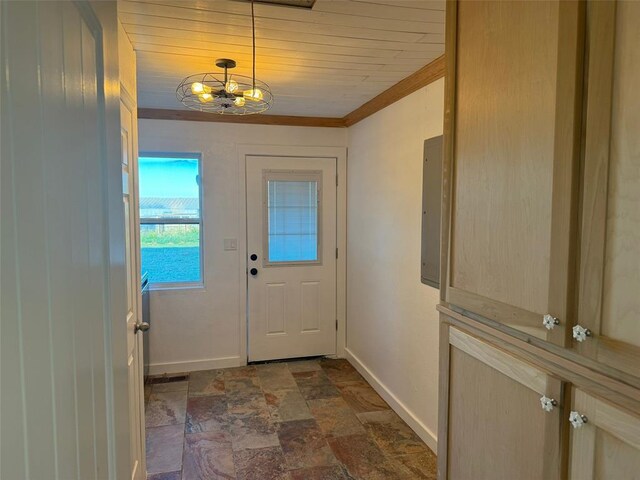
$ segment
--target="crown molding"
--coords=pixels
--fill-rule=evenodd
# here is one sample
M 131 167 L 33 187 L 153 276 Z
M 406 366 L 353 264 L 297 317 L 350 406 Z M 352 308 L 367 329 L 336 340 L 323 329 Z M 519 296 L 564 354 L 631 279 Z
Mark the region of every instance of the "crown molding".
M 138 108 L 138 119 L 181 120 L 190 121 L 213 122 L 241 124 L 279 125 L 292 126 L 317 127 L 345 127 L 343 118 L 270 115 L 221 115 L 190 110 L 155 109 L 147 108 Z
M 372 115 L 377 112 L 425 86 L 443 77 L 445 73 L 445 64 L 444 55 L 442 55 L 413 74 L 407 77 L 343 117 L 346 128 L 352 126 L 367 117 Z

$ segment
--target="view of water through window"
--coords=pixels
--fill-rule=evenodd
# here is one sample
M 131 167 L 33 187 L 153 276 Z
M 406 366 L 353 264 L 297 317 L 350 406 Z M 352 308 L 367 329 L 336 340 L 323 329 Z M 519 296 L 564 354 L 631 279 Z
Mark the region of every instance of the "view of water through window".
M 174 157 L 163 157 L 141 156 L 139 160 L 139 185 L 141 232 L 141 273 L 147 272 L 151 283 L 193 283 L 202 281 L 200 241 L 201 231 L 199 160 L 191 157 L 183 158 L 178 155 Z

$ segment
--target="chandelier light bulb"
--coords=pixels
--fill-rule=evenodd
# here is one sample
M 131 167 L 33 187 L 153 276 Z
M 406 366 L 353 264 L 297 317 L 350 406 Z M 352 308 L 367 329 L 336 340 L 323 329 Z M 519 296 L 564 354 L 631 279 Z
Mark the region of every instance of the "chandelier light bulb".
M 203 93 L 199 95 L 199 98 L 202 103 L 207 103 L 213 100 L 213 96 L 209 93 Z
M 233 93 L 237 91 L 239 87 L 238 83 L 235 80 L 232 79 L 228 80 L 225 86 L 225 90 L 229 93 Z
M 236 97 L 234 101 L 234 104 L 237 106 L 241 107 L 245 105 L 245 98 L 241 97 Z
M 248 99 L 254 101 L 259 101 L 263 99 L 263 93 L 260 89 L 256 88 L 248 90 L 247 90 L 243 92 L 244 99 Z
M 191 90 L 194 95 L 207 94 L 211 93 L 211 88 L 199 82 L 196 82 L 191 85 Z

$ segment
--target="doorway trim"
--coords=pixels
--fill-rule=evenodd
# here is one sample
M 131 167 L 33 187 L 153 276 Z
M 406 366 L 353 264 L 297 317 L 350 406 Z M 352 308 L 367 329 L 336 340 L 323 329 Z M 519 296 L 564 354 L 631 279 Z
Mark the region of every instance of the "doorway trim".
M 239 313 L 239 346 L 240 358 L 243 365 L 247 364 L 248 352 L 247 284 L 247 217 L 246 194 L 246 156 L 328 158 L 336 159 L 336 168 L 338 181 L 336 203 L 336 231 L 338 254 L 336 269 L 336 317 L 337 321 L 336 344 L 336 356 L 341 358 L 345 357 L 346 337 L 346 273 L 347 243 L 346 239 L 347 225 L 346 219 L 347 215 L 347 147 L 278 146 L 268 145 L 238 145 L 238 202 L 240 214 L 238 220 L 238 233 Z

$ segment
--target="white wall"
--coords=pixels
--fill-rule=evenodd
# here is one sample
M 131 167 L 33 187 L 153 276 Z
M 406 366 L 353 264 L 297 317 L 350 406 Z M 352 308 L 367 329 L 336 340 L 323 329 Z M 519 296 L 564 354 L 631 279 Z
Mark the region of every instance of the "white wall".
M 292 127 L 154 120 L 139 120 L 139 152 L 195 152 L 202 153 L 204 250 L 204 288 L 152 291 L 151 298 L 150 361 L 152 365 L 151 373 L 176 372 L 240 365 L 247 360 L 240 358 L 240 296 L 239 259 L 238 251 L 223 251 L 224 238 L 239 238 L 240 222 L 245 220 L 239 209 L 239 169 L 237 148 L 239 144 L 302 146 L 346 146 L 347 129 L 331 128 Z
M 438 316 L 435 308 L 439 298 L 439 291 L 420 283 L 422 172 L 423 143 L 426 139 L 443 133 L 444 82 L 442 78 L 349 128 L 348 161 L 347 356 L 435 452 L 437 425 L 438 349 Z

